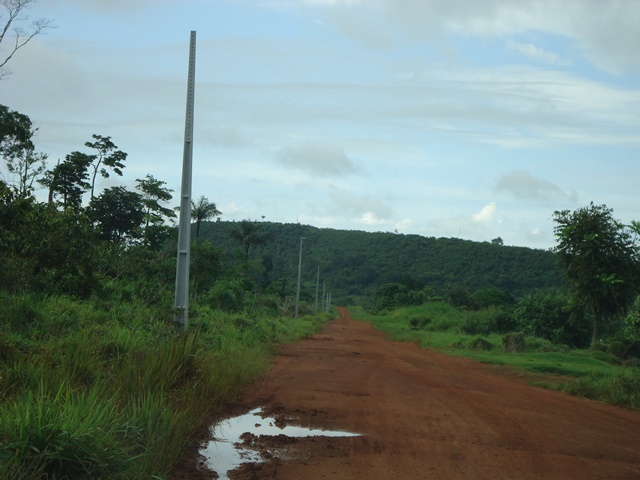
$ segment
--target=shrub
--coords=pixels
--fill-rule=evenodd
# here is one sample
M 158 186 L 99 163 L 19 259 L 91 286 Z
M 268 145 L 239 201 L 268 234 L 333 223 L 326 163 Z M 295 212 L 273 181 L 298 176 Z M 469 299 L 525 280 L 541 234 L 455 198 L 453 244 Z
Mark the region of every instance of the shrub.
M 504 290 L 493 287 L 484 289 L 478 290 L 472 295 L 479 308 L 486 308 L 492 306 L 504 306 L 511 305 L 515 303 L 513 296 Z
M 205 297 L 205 302 L 214 308 L 227 312 L 239 312 L 243 310 L 245 306 L 245 290 L 242 282 L 238 280 L 220 280 L 214 285 Z
M 565 344 L 580 347 L 588 345 L 590 341 L 590 328 L 581 308 L 573 303 L 568 296 L 561 294 L 536 293 L 526 297 L 520 301 L 513 311 L 513 317 L 516 322 L 518 330 L 523 332 L 527 335 L 543 338 L 558 344 Z
M 480 311 L 470 312 L 465 312 L 465 313 L 459 325 L 461 333 L 472 335 L 485 335 L 497 331 L 497 320 L 502 311 L 494 306 Z
M 504 349 L 507 352 L 520 352 L 524 351 L 526 346 L 525 341 L 525 337 L 524 333 L 520 332 L 513 332 L 505 335 L 502 340 Z
M 493 345 L 489 341 L 482 337 L 477 337 L 469 341 L 467 347 L 472 350 L 479 350 L 488 351 L 493 349 Z
M 431 322 L 431 318 L 427 317 L 414 317 L 409 320 L 409 324 L 411 328 L 411 329 L 416 330 L 422 329 Z
M 563 390 L 571 394 L 609 403 L 615 405 L 636 408 L 640 408 L 640 371 L 636 368 L 628 368 L 623 370 L 613 377 L 593 374 L 579 379 L 571 383 L 564 385 Z

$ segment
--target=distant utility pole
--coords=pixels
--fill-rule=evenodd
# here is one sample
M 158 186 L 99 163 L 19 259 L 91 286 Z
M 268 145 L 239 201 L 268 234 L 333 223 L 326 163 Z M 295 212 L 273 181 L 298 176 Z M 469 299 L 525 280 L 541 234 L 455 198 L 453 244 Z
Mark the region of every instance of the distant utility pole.
M 318 300 L 319 288 L 319 284 L 320 268 L 318 264 L 317 271 L 317 280 L 316 284 L 315 301 L 315 311 L 317 314 L 318 310 Z
M 191 226 L 191 196 L 192 174 L 193 130 L 195 81 L 195 66 L 196 32 L 191 30 L 186 111 L 184 148 L 180 205 L 180 212 L 175 291 L 174 318 L 186 332 L 188 326 L 189 275 Z
M 301 279 L 301 275 L 302 253 L 302 249 L 304 237 L 301 237 L 300 240 L 299 261 L 298 270 L 297 286 L 296 295 L 295 310 L 295 314 L 294 318 L 296 319 L 298 318 L 299 304 L 299 299 Z

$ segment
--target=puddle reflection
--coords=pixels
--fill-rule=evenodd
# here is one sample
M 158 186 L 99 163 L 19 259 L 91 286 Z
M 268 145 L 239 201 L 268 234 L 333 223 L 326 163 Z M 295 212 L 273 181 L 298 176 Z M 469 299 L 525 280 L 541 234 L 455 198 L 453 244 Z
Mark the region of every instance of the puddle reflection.
M 199 451 L 206 459 L 205 463 L 208 468 L 218 473 L 220 479 L 228 479 L 227 472 L 236 468 L 244 463 L 260 462 L 264 461 L 259 452 L 243 444 L 240 437 L 247 432 L 256 436 L 274 436 L 283 435 L 296 438 L 317 436 L 332 437 L 352 437 L 361 435 L 348 432 L 313 429 L 296 426 L 285 426 L 281 428 L 276 425 L 276 420 L 270 417 L 262 418 L 262 408 L 257 408 L 246 414 L 226 420 L 211 428 L 214 439 Z

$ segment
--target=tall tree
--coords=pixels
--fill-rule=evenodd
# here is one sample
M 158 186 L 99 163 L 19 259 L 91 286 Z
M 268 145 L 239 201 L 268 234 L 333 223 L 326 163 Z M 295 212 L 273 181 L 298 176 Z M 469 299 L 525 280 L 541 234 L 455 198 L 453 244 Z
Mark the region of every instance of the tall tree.
M 262 225 L 250 220 L 242 220 L 238 225 L 233 228 L 230 232 L 231 237 L 242 245 L 246 262 L 248 262 L 250 247 L 253 245 L 261 245 L 267 242 L 270 237 L 270 234 L 264 230 Z
M 192 201 L 191 219 L 196 222 L 196 240 L 198 240 L 201 223 L 210 219 L 220 216 L 222 213 L 216 207 L 215 203 L 211 202 L 204 196 L 200 196 L 196 202 Z
M 0 105 L 0 153 L 5 157 L 9 156 L 16 150 L 20 150 L 33 148 L 32 137 L 34 131 L 31 120 L 28 116 L 11 110 L 5 105 Z
M 90 155 L 91 161 L 90 165 L 93 169 L 91 180 L 91 199 L 94 199 L 94 192 L 96 176 L 99 172 L 103 178 L 109 178 L 109 171 L 104 167 L 109 167 L 117 175 L 122 176 L 122 170 L 125 166 L 124 163 L 128 154 L 117 149 L 118 147 L 111 141 L 111 137 L 93 134 L 94 142 L 86 142 L 85 146 L 95 149 L 98 153 L 94 155 Z
M 116 243 L 131 242 L 141 237 L 141 227 L 145 219 L 143 198 L 139 193 L 126 190 L 124 187 L 117 186 L 106 189 L 97 197 L 91 200 L 88 212 L 90 218 L 96 225 L 102 239 Z
M 168 232 L 168 228 L 165 224 L 165 219 L 176 217 L 175 211 L 162 205 L 173 198 L 171 192 L 174 191 L 166 187 L 166 182 L 159 180 L 149 174 L 143 179 L 136 179 L 136 189 L 140 192 L 144 209 L 144 232 L 145 242 L 148 246 L 157 247 Z
M 28 149 L 17 152 L 7 159 L 7 170 L 15 176 L 14 186 L 20 198 L 25 198 L 31 195 L 34 189 L 33 184 L 36 179 L 45 172 L 47 155 L 43 153 L 37 153 L 32 149 Z
M 92 186 L 88 181 L 89 177 L 88 168 L 91 163 L 91 157 L 85 154 L 78 152 L 73 152 L 66 156 L 64 161 L 60 162 L 51 170 L 47 171 L 38 182 L 49 189 L 49 194 L 48 198 L 49 204 L 53 204 L 57 196 L 62 198 L 57 202 L 62 206 L 64 210 L 71 208 L 75 211 L 79 211 L 82 203 L 82 195 Z
M 20 198 L 25 198 L 30 195 L 33 190 L 33 181 L 45 171 L 46 154 L 36 153 L 32 138 L 37 131 L 28 116 L 15 111 L 11 111 L 8 107 L 0 104 L 0 154 L 5 160 L 7 169 L 14 177 L 13 184 Z
M 0 49 L 9 42 L 9 48 L 0 54 L 0 79 L 9 74 L 6 66 L 19 49 L 23 48 L 31 39 L 47 30 L 54 27 L 52 20 L 44 18 L 39 18 L 30 22 L 29 26 L 25 28 L 18 25 L 29 21 L 29 17 L 24 13 L 34 4 L 36 0 L 0 0 L 0 36 Z M 12 40 L 8 37 L 13 34 Z
M 640 275 L 640 260 L 637 245 L 628 228 L 612 216 L 613 211 L 604 205 L 597 206 L 592 203 L 587 207 L 571 212 L 567 210 L 554 212 L 555 232 L 558 244 L 554 249 L 558 256 L 559 263 L 572 286 L 576 299 L 589 307 L 593 313 L 594 319 L 591 344 L 593 348 L 598 339 L 600 326 L 603 321 L 624 313 L 638 291 Z

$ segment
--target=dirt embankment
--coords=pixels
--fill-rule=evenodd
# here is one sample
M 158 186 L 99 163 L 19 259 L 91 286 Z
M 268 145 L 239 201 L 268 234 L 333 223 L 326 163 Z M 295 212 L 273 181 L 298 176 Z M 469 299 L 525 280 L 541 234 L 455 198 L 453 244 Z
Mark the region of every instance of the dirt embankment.
M 413 345 L 390 342 L 366 323 L 351 319 L 343 308 L 340 317 L 327 325 L 322 333 L 306 340 L 282 347 L 271 372 L 247 394 L 242 403 L 247 409 L 262 406 L 265 412 L 298 418 L 303 426 L 362 433 L 361 437 L 297 439 L 288 445 L 286 458 L 275 459 L 266 464 L 245 466 L 230 478 L 249 479 L 355 479 L 504 480 L 553 479 L 640 479 L 640 412 L 617 408 L 530 386 L 516 376 L 497 374 L 495 368 L 421 349 Z

